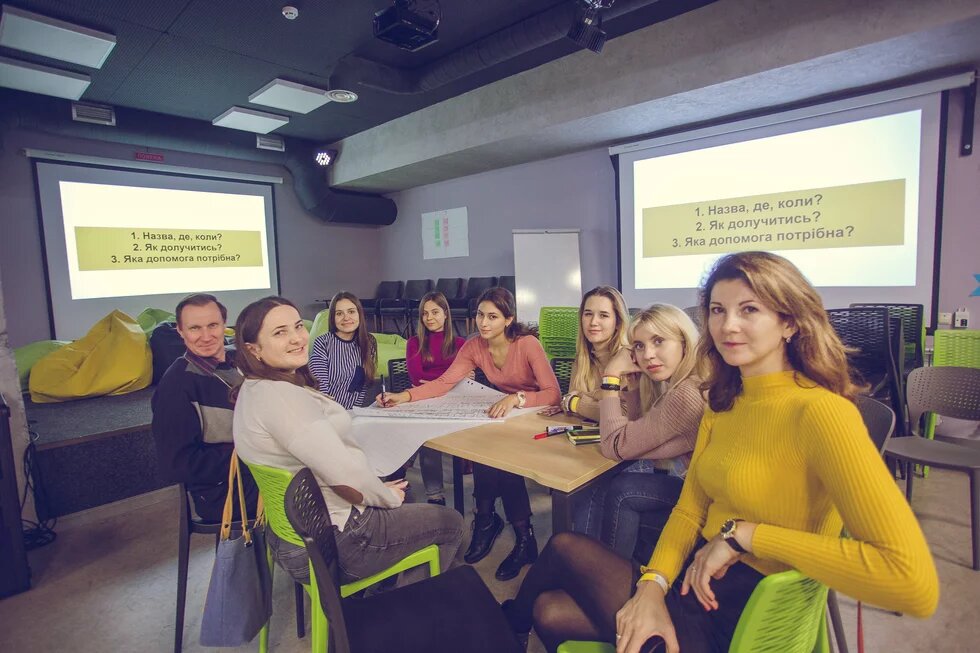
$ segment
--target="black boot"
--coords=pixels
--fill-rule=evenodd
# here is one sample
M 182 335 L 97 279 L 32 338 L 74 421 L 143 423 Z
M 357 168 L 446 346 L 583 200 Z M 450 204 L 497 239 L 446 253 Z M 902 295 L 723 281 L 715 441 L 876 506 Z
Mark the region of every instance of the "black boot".
M 515 546 L 508 556 L 502 561 L 495 573 L 495 578 L 502 581 L 510 580 L 516 577 L 524 565 L 533 563 L 537 560 L 538 552 L 537 543 L 534 536 L 533 527 L 529 524 L 522 526 L 514 524 L 516 539 Z
M 479 513 L 474 521 L 471 541 L 464 555 L 464 561 L 468 564 L 474 564 L 487 556 L 491 549 L 495 540 L 502 530 L 504 525 L 503 521 L 495 512 L 491 512 L 488 519 Z

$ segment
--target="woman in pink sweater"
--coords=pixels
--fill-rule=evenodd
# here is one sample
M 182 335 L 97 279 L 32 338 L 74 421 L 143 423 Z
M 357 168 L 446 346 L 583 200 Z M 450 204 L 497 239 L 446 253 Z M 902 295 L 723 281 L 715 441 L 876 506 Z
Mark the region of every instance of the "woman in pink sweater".
M 560 402 L 559 385 L 540 343 L 525 326 L 517 322 L 514 297 L 508 290 L 498 287 L 486 290 L 479 300 L 476 319 L 480 336 L 465 343 L 446 372 L 437 379 L 404 392 L 377 396 L 378 402 L 388 407 L 406 402 L 442 396 L 474 370 L 480 368 L 492 384 L 508 394 L 487 409 L 489 417 L 502 418 L 514 408 L 546 406 Z M 497 569 L 496 578 L 504 581 L 516 577 L 523 566 L 536 560 L 538 552 L 530 519 L 531 515 L 529 499 L 523 477 L 476 463 L 474 467 L 474 493 L 477 511 L 472 539 L 464 557 L 467 563 L 473 564 L 487 556 L 504 523 L 495 511 L 496 497 L 501 496 L 506 516 L 515 530 L 516 540 L 514 548 Z
M 434 291 L 422 296 L 419 305 L 419 321 L 416 336 L 412 336 L 406 343 L 406 365 L 408 374 L 413 386 L 418 386 L 438 378 L 447 371 L 465 341 L 462 337 L 454 336 L 450 309 L 443 293 Z M 420 470 L 428 502 L 445 506 L 442 454 L 435 450 L 424 447 L 419 451 Z

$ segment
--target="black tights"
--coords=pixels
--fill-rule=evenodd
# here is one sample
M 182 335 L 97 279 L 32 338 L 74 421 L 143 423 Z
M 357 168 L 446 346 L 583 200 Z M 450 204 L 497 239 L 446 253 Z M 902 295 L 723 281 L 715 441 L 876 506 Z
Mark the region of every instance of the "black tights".
M 630 599 L 633 574 L 632 564 L 601 543 L 580 534 L 565 532 L 553 536 L 527 574 L 514 600 L 508 607 L 508 618 L 517 631 L 528 632 L 532 624 L 548 651 L 555 651 L 562 642 L 568 640 L 592 640 L 615 641 L 615 613 Z

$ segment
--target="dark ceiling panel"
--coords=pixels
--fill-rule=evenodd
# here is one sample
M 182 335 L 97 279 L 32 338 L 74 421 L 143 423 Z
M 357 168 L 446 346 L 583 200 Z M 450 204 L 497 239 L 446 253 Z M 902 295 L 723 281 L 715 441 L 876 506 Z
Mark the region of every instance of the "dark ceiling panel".
M 110 32 L 114 32 L 114 28 L 120 20 L 164 32 L 181 13 L 190 0 L 18 0 L 10 4 L 42 14 Z
M 283 72 L 281 67 L 241 56 L 231 52 L 169 36 L 164 36 L 112 96 L 112 102 L 127 106 L 207 120 L 211 120 L 231 106 L 247 104 L 248 95 Z

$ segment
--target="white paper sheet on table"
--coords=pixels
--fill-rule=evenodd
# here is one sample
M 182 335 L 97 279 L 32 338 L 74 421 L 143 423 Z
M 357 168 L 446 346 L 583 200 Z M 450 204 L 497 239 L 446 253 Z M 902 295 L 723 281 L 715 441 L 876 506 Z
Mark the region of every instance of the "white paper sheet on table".
M 429 439 L 484 424 L 491 420 L 482 414 L 472 412 L 472 407 L 482 405 L 482 412 L 505 394 L 468 379 L 464 379 L 442 397 L 404 404 L 390 410 L 374 406 L 354 409 L 351 435 L 363 450 L 378 476 L 387 476 L 398 469 Z M 430 415 L 420 412 L 409 415 L 393 413 L 404 406 L 422 405 L 429 402 L 438 402 L 437 407 Z M 446 407 L 464 400 L 468 408 L 465 415 L 478 418 L 445 417 Z M 538 410 L 537 408 L 513 409 L 505 419 Z

